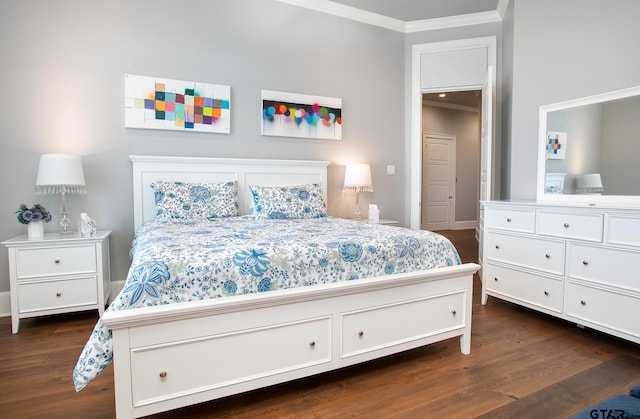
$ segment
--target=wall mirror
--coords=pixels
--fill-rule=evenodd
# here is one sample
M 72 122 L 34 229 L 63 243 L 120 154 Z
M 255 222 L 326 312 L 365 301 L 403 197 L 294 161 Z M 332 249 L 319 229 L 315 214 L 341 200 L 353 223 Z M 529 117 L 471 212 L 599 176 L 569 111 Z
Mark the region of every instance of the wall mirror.
M 640 86 L 540 107 L 539 130 L 537 200 L 544 202 L 582 203 L 598 205 L 625 205 L 640 206 Z

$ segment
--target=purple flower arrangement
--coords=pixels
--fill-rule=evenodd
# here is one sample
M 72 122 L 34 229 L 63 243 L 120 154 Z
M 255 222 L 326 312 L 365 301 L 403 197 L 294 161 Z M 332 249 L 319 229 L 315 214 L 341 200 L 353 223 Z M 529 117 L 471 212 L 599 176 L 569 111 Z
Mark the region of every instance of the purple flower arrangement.
M 39 204 L 34 204 L 33 208 L 28 208 L 25 204 L 21 204 L 19 208 L 16 212 L 18 221 L 22 224 L 28 224 L 31 222 L 36 222 L 40 221 L 47 222 L 51 221 L 52 216 L 50 212 L 46 210 L 43 206 Z

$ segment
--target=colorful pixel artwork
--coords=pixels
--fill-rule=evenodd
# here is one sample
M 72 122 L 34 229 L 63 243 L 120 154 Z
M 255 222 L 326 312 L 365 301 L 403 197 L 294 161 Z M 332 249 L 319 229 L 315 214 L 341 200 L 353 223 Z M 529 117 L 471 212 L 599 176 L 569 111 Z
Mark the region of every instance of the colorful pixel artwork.
M 340 140 L 342 131 L 342 99 L 263 90 L 262 95 L 262 135 L 296 137 L 300 138 Z
M 565 159 L 566 148 L 567 144 L 567 133 L 552 131 L 547 132 L 547 138 L 546 151 L 547 159 Z
M 125 126 L 129 128 L 140 128 L 205 132 L 216 133 L 230 133 L 230 87 L 212 84 L 141 76 L 126 74 L 125 79 Z

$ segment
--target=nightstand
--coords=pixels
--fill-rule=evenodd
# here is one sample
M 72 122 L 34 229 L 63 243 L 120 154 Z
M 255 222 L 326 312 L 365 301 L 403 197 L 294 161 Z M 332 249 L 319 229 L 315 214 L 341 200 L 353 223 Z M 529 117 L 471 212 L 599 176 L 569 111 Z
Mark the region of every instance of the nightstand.
M 46 233 L 43 239 L 30 240 L 24 235 L 2 242 L 8 249 L 11 300 L 12 332 L 17 334 L 19 327 L 19 320 L 23 318 L 95 309 L 102 315 L 110 294 L 111 279 L 110 272 L 109 239 L 110 231 L 98 231 L 94 237 L 82 237 L 77 233 L 67 236 L 62 236 L 55 233 Z

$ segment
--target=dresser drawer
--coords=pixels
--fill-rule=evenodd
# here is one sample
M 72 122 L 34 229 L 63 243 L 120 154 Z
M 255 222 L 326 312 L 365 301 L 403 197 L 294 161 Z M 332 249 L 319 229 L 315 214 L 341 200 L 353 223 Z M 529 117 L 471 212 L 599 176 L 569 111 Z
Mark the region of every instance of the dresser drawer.
M 196 393 L 299 369 L 331 361 L 331 317 L 313 319 L 211 336 L 199 337 L 191 339 L 133 349 L 131 353 L 133 404 L 139 406 L 154 401 L 165 400 L 191 393 Z M 220 354 L 233 354 L 233 356 L 220 356 Z M 272 346 L 270 342 L 279 342 Z M 263 341 L 262 345 L 255 344 Z
M 16 253 L 17 263 L 17 279 L 45 276 L 74 274 L 93 273 L 97 272 L 95 246 L 91 245 L 79 246 L 43 248 L 35 248 L 31 249 L 27 248 L 17 249 Z
M 561 275 L 564 275 L 565 249 L 565 245 L 563 241 L 558 241 L 510 235 L 493 232 L 489 232 L 486 236 L 486 257 L 491 260 L 502 262 Z
M 632 246 L 640 247 L 640 218 L 636 217 L 617 215 L 608 215 L 605 218 L 606 228 L 605 242 L 609 244 Z
M 562 280 L 552 278 L 533 274 L 490 264 L 485 267 L 485 276 L 482 281 L 486 281 L 485 290 L 490 291 L 537 306 L 545 308 L 559 313 L 562 312 L 563 294 Z
M 343 314 L 342 321 L 342 356 L 346 357 L 393 346 L 434 335 L 441 332 L 455 330 L 465 326 L 465 298 L 471 298 L 462 291 L 440 296 L 402 302 L 390 305 L 375 307 Z
M 640 299 L 632 296 L 599 289 L 581 284 L 569 282 L 567 288 L 567 315 L 601 326 L 635 336 L 640 338 Z
M 19 310 L 20 314 L 38 311 L 51 310 L 89 305 L 96 305 L 98 301 L 97 283 L 95 277 L 85 277 L 85 278 L 61 280 L 52 280 L 28 282 L 19 284 L 18 300 Z
M 535 229 L 535 210 L 496 209 L 492 208 L 485 208 L 486 228 L 494 228 L 533 233 Z
M 571 214 L 556 212 L 539 211 L 537 217 L 537 230 L 538 234 L 567 238 L 601 242 L 603 237 L 603 214 Z
M 568 276 L 572 278 L 583 279 L 636 290 L 640 292 L 640 277 L 638 270 L 640 267 L 640 252 L 569 243 L 568 248 Z

